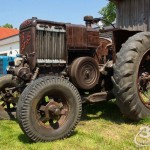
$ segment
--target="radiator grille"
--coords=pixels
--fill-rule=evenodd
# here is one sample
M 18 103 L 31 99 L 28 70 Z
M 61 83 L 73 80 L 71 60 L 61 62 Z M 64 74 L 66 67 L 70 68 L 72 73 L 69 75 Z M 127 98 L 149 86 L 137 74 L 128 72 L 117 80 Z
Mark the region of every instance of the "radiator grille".
M 35 45 L 36 47 L 37 59 L 51 59 L 53 60 L 58 59 L 65 60 L 66 58 L 65 41 L 65 32 L 46 31 L 42 30 L 37 30 L 36 33 L 36 45 Z

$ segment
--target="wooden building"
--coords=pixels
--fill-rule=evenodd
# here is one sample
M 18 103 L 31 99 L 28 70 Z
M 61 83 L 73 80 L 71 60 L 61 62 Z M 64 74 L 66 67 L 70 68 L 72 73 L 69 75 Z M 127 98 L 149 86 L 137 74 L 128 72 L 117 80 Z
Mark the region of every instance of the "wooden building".
M 146 31 L 150 31 L 150 0 L 112 0 L 110 1 L 115 1 L 117 8 L 117 28 L 125 29 L 130 30 Z

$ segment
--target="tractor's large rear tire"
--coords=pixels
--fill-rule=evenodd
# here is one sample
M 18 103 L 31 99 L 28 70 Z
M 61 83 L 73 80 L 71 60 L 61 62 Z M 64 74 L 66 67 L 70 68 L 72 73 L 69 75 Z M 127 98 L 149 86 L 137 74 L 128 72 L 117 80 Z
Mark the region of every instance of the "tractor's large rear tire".
M 136 121 L 142 119 L 146 117 L 150 117 L 150 33 L 148 32 L 141 32 L 128 39 L 125 44 L 123 44 L 121 49 L 117 55 L 116 61 L 113 68 L 114 68 L 114 74 L 112 79 L 114 84 L 114 88 L 113 90 L 114 94 L 116 97 L 118 106 L 119 106 L 122 113 L 129 118 Z
M 74 85 L 67 80 L 59 77 L 42 77 L 33 82 L 25 89 L 20 97 L 18 104 L 17 111 L 17 116 L 19 124 L 24 133 L 33 141 L 38 142 L 44 142 L 51 141 L 59 139 L 63 139 L 69 136 L 73 131 L 80 119 L 82 110 L 82 104 L 80 96 L 77 89 L 76 89 Z

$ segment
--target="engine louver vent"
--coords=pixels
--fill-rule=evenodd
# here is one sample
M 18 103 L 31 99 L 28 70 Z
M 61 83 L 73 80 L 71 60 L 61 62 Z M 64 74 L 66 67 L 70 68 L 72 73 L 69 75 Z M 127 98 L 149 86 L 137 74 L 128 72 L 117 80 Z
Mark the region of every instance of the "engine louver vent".
M 65 60 L 66 58 L 65 59 L 66 54 L 65 45 L 65 32 L 57 32 L 53 31 L 37 30 L 36 41 L 36 45 L 37 59 L 44 59 L 57 60 L 55 59 L 61 60 Z

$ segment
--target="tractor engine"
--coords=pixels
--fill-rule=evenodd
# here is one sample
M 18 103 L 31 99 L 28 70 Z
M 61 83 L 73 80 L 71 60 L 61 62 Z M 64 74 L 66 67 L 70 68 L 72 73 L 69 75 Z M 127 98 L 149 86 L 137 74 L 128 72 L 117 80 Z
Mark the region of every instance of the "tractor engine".
M 20 57 L 15 59 L 15 65 L 14 74 L 18 77 L 25 81 L 29 81 L 33 80 L 37 78 L 37 76 L 54 75 L 63 76 L 69 78 L 73 84 L 80 89 L 84 89 L 89 90 L 96 86 L 98 83 L 100 75 L 100 67 L 103 64 L 102 59 L 100 52 L 100 45 L 99 30 L 96 30 L 90 27 L 93 22 L 93 17 L 87 16 L 83 18 L 86 22 L 86 26 L 82 25 L 76 25 L 68 23 L 52 22 L 53 21 L 40 20 L 34 17 L 31 19 L 24 21 L 20 26 Z

